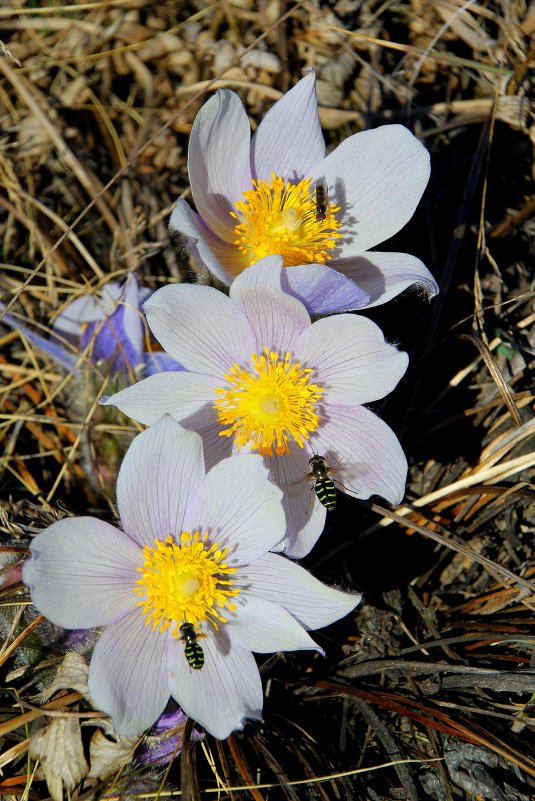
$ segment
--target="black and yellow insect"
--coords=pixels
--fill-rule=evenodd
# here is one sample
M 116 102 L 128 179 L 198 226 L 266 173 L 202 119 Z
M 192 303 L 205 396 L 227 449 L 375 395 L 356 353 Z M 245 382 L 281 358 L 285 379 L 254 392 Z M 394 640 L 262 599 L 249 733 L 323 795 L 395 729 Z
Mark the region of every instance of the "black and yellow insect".
M 194 625 L 191 623 L 185 623 L 180 626 L 181 639 L 185 642 L 185 656 L 190 667 L 196 670 L 200 670 L 204 664 L 204 653 L 202 648 L 198 643 Z
M 314 480 L 314 490 L 317 497 L 320 502 L 328 511 L 332 511 L 335 507 L 337 498 L 335 485 L 333 480 L 329 476 L 331 468 L 329 468 L 325 457 L 316 455 L 309 460 L 309 464 L 311 472 L 308 475 L 309 480 Z
M 316 213 L 315 216 L 316 221 L 324 221 L 326 218 L 328 203 L 328 190 L 326 181 L 322 180 L 316 185 L 315 192 Z

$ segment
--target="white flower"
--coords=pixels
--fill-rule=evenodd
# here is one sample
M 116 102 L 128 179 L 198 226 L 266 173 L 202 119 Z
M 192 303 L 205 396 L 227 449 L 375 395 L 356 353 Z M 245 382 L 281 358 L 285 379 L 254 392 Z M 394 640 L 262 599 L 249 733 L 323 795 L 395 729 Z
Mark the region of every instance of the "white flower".
M 263 697 L 259 672 L 252 653 L 319 648 L 306 631 L 328 625 L 356 607 L 361 597 L 328 588 L 299 566 L 270 551 L 284 535 L 285 524 L 280 490 L 269 481 L 260 456 L 252 454 L 225 459 L 206 474 L 201 439 L 166 416 L 135 439 L 123 462 L 118 479 L 118 505 L 124 531 L 93 517 L 67 518 L 55 523 L 36 537 L 31 546 L 32 558 L 24 565 L 23 576 L 38 611 L 63 628 L 106 627 L 95 648 L 89 670 L 89 689 L 96 706 L 110 715 L 118 734 L 133 736 L 150 727 L 162 713 L 171 694 L 184 711 L 219 739 L 242 727 L 246 718 L 261 717 Z M 197 660 L 188 659 L 182 626 L 191 623 Z
M 364 308 L 384 303 L 416 283 L 430 296 L 439 291 L 433 276 L 418 258 L 404 253 L 374 251 L 370 250 L 397 233 L 411 218 L 429 179 L 429 154 L 408 129 L 400 125 L 389 125 L 351 135 L 327 156 L 318 114 L 314 72 L 310 72 L 277 102 L 264 117 L 251 141 L 249 121 L 238 95 L 228 90 L 220 90 L 201 108 L 192 128 L 189 146 L 188 163 L 191 191 L 198 213 L 193 212 L 184 200 L 178 199 L 169 224 L 188 239 L 195 256 L 219 279 L 228 285 L 239 273 L 265 256 L 275 254 L 283 256 L 285 288 L 304 302 L 309 312 L 317 314 Z
M 400 443 L 390 428 L 362 404 L 372 402 L 391 392 L 406 370 L 408 356 L 385 342 L 379 327 L 361 316 L 343 314 L 312 322 L 303 304 L 280 288 L 284 274 L 280 257 L 272 256 L 247 269 L 234 280 L 228 297 L 210 286 L 170 285 L 157 291 L 144 306 L 150 328 L 167 353 L 183 365 L 185 372 L 156 374 L 101 401 L 116 406 L 138 421 L 150 425 L 166 413 L 202 435 L 207 465 L 213 465 L 236 449 L 253 449 L 264 455 L 272 479 L 283 489 L 288 535 L 280 547 L 293 557 L 302 557 L 312 549 L 324 526 L 325 510 L 316 497 L 312 504 L 309 460 L 315 455 L 324 456 L 340 489 L 362 499 L 377 493 L 396 505 L 403 498 L 407 465 Z

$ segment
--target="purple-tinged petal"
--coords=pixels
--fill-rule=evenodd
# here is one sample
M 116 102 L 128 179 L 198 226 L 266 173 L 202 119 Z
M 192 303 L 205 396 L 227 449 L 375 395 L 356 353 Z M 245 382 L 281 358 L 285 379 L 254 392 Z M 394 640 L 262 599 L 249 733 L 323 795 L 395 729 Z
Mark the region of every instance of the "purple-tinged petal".
M 106 361 L 113 358 L 112 370 L 123 370 L 134 369 L 139 363 L 138 353 L 132 342 L 126 335 L 123 324 L 124 308 L 120 306 L 111 316 L 95 323 L 88 323 L 84 330 L 80 342 L 80 349 L 84 352 L 88 350 L 91 360 L 95 364 L 102 360 Z
M 103 318 L 103 303 L 94 295 L 84 295 L 73 300 L 66 305 L 64 310 L 56 318 L 52 326 L 52 330 L 65 337 L 72 340 L 77 339 L 81 336 L 85 323 L 95 322 Z
M 182 371 L 186 369 L 170 356 L 163 351 L 149 351 L 144 353 L 144 362 L 145 366 L 144 371 L 144 378 L 160 372 L 177 371 Z
M 126 534 L 107 523 L 91 517 L 65 518 L 53 524 L 35 538 L 31 545 L 32 558 L 23 565 L 23 580 L 30 588 L 32 601 L 39 611 L 53 622 L 65 628 L 90 628 L 110 623 L 119 619 L 135 607 L 137 600 L 132 588 L 140 575 L 136 569 L 142 565 L 142 551 Z
M 256 662 L 250 650 L 242 648 L 230 640 L 227 628 L 218 632 L 210 632 L 200 642 L 204 652 L 204 667 L 200 670 L 192 670 L 185 659 L 183 643 L 170 639 L 168 653 L 171 693 L 186 713 L 216 738 L 225 739 L 235 730 L 243 728 L 247 718 L 260 719 L 263 701 L 262 685 Z
M 261 597 L 249 594 L 248 588 L 236 598 L 237 612 L 230 617 L 228 626 L 232 633 L 232 641 L 257 653 L 269 653 L 281 651 L 310 650 L 322 650 L 291 614 L 282 607 L 284 599 L 280 597 L 272 602 Z M 317 603 L 316 599 L 311 596 L 307 599 L 310 605 Z
M 199 425 L 217 420 L 213 405 L 216 396 L 215 389 L 222 382 L 214 377 L 179 371 L 175 372 L 158 373 L 120 391 L 109 397 L 103 396 L 100 401 L 101 405 L 113 405 L 132 418 L 147 425 L 153 424 L 165 414 L 169 414 L 187 427 L 191 427 L 197 430 L 196 426 L 188 426 L 184 421 L 200 413 Z
M 165 707 L 170 695 L 166 654 L 166 636 L 144 624 L 145 619 L 137 609 L 126 617 L 106 629 L 97 643 L 91 660 L 89 672 L 89 690 L 96 707 L 111 716 L 116 734 L 134 736 L 140 734 L 155 722 Z
M 219 90 L 203 106 L 195 118 L 190 137 L 188 155 L 188 169 L 192 195 L 198 212 L 215 234 L 224 240 L 232 241 L 230 237 L 236 223 L 230 214 L 234 209 L 234 203 L 249 185 L 251 176 L 249 163 L 250 145 L 250 127 L 247 115 L 238 95 L 228 90 Z
M 252 454 L 233 455 L 215 465 L 206 476 L 205 489 L 205 505 L 200 523 L 210 534 L 210 540 L 219 542 L 222 547 L 231 549 L 226 561 L 233 566 L 247 563 L 268 551 L 283 539 L 287 527 L 282 506 L 282 491 L 268 480 L 268 471 L 260 455 Z
M 361 309 L 369 305 L 369 295 L 366 289 L 353 281 L 344 274 L 326 265 L 316 264 L 303 265 L 286 267 L 283 271 L 282 278 L 282 288 L 287 292 L 300 300 L 311 314 L 328 314 L 336 311 Z
M 345 259 L 339 259 L 333 262 L 333 267 L 369 295 L 370 301 L 364 305 L 368 308 L 386 303 L 406 289 L 414 285 L 430 299 L 440 291 L 437 283 L 430 272 L 420 259 L 405 253 L 369 251 L 363 255 Z M 352 309 L 352 305 L 341 303 L 339 307 L 340 311 Z
M 302 558 L 308 554 L 317 541 L 324 527 L 326 510 L 319 502 L 314 494 L 312 484 L 307 478 L 309 471 L 309 460 L 312 454 L 308 448 L 303 448 L 293 445 L 289 454 L 271 457 L 268 461 L 271 480 L 284 491 L 283 506 L 286 517 L 287 530 L 285 539 L 274 550 L 281 551 L 293 558 Z
M 59 342 L 55 337 L 49 339 L 31 331 L 26 326 L 21 323 L 17 317 L 9 313 L 5 313 L 0 322 L 3 323 L 19 333 L 31 343 L 44 352 L 65 369 L 70 372 L 74 370 L 77 362 L 77 357 Z M 0 301 L 0 315 L 5 308 L 5 304 Z
M 131 345 L 135 359 L 127 365 L 133 369 L 143 362 L 144 350 L 144 326 L 141 312 L 140 310 L 141 300 L 139 288 L 135 275 L 131 272 L 126 281 L 120 307 L 121 312 L 119 334 L 125 336 L 127 340 Z
M 263 118 L 251 143 L 251 166 L 254 177 L 268 180 L 272 172 L 287 179 L 300 180 L 309 176 L 314 166 L 321 162 L 325 154 L 325 145 L 319 119 L 315 83 L 315 73 L 311 71 L 277 101 Z
M 221 382 L 225 373 L 235 364 L 249 363 L 251 354 L 255 350 L 256 342 L 253 330 L 245 315 L 221 292 L 211 287 L 182 284 L 165 286 L 154 293 L 144 307 L 150 328 L 167 353 L 174 358 L 188 370 L 218 376 Z
M 357 133 L 341 142 L 335 150 L 316 166 L 312 173 L 313 179 L 325 179 L 328 183 L 330 199 L 342 208 L 337 215 L 345 224 L 340 231 L 343 235 L 338 248 L 340 258 L 361 254 L 397 233 L 411 218 L 427 184 L 430 172 L 429 155 L 427 151 L 406 127 L 399 125 L 386 125 L 373 130 Z
M 45 353 L 68 372 L 75 372 L 79 358 L 72 354 L 64 347 L 51 339 L 49 340 L 20 326 L 15 326 L 18 331 L 35 346 Z M 5 315 L 3 322 L 8 322 L 9 315 Z
M 219 280 L 226 285 L 230 285 L 232 279 L 249 265 L 249 257 L 245 254 L 241 253 L 237 247 L 222 240 L 210 231 L 199 215 L 194 212 L 184 200 L 178 199 L 171 215 L 169 224 L 170 228 L 185 237 L 194 259 L 208 270 Z
M 364 317 L 344 314 L 321 319 L 313 324 L 303 335 L 297 346 L 302 364 L 314 369 L 313 380 L 326 390 L 325 398 L 331 403 L 346 405 L 368 403 L 383 397 L 393 390 L 407 369 L 408 361 L 407 354 L 386 343 L 382 332 L 376 324 Z
M 363 596 L 358 593 L 347 593 L 327 586 L 319 581 L 306 570 L 294 562 L 276 554 L 269 553 L 240 570 L 240 581 L 247 585 L 247 595 L 262 598 L 275 604 L 281 604 L 304 628 L 313 630 L 321 628 L 345 616 L 357 606 Z
M 117 495 L 118 507 L 124 530 L 140 545 L 153 545 L 155 539 L 164 540 L 170 534 L 176 537 L 185 529 L 184 520 L 187 508 L 195 505 L 194 515 L 199 513 L 198 489 L 204 480 L 205 472 L 201 436 L 191 431 L 187 431 L 166 414 L 150 428 L 138 435 L 129 447 L 120 469 L 117 482 Z
M 407 471 L 407 462 L 400 443 L 391 428 L 378 417 L 363 406 L 333 406 L 328 408 L 328 414 L 321 427 L 312 437 L 312 445 L 315 452 L 325 457 L 329 466 L 333 469 L 332 477 L 340 490 L 364 500 L 374 494 L 380 495 L 394 505 L 400 504 L 404 494 Z
M 246 270 L 234 280 L 230 290 L 230 297 L 246 316 L 254 331 L 257 345 L 254 351 L 261 353 L 266 347 L 281 354 L 292 352 L 294 343 L 301 333 L 310 327 L 310 317 L 302 303 L 295 298 L 281 291 L 282 258 L 278 256 L 267 256 Z

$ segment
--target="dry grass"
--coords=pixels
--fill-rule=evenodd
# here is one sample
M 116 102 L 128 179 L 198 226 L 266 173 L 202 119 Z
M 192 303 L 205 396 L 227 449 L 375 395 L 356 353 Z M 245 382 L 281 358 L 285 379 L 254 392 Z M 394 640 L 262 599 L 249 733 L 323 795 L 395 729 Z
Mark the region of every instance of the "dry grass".
M 211 89 L 225 85 L 240 93 L 254 125 L 308 65 L 317 68 L 322 123 L 331 144 L 364 127 L 397 120 L 412 128 L 432 152 L 432 183 L 413 221 L 390 245 L 420 256 L 439 279 L 442 293 L 429 305 L 412 293 L 369 313 L 411 356 L 411 372 L 380 412 L 400 435 L 412 466 L 405 504 L 395 512 L 342 497 L 320 542 L 306 562 L 319 578 L 366 592 L 356 615 L 319 633 L 329 659 L 291 653 L 265 662 L 265 722 L 227 740 L 192 743 L 185 728 L 183 754 L 167 767 L 144 767 L 131 756 L 136 743 L 110 744 L 117 761 L 107 773 L 94 767 L 106 744 L 80 686 L 67 674 L 71 693 L 52 682 L 66 650 L 62 634 L 34 613 L 20 580 L 20 561 L 32 534 L 67 512 L 113 516 L 114 480 L 121 457 L 139 427 L 96 402 L 108 379 L 86 368 L 82 382 L 72 380 L 15 330 L 0 328 L 1 552 L 2 576 L 0 620 L 4 643 L 0 652 L 4 691 L 0 727 L 0 794 L 6 798 L 57 798 L 62 790 L 45 784 L 35 743 L 53 723 L 71 745 L 78 736 L 85 745 L 69 788 L 72 799 L 166 796 L 181 786 L 186 798 L 322 799 L 491 799 L 530 799 L 535 793 L 533 745 L 535 563 L 533 556 L 534 311 L 533 74 L 535 12 L 522 0 L 482 3 L 453 0 L 298 2 L 240 2 L 117 0 L 62 5 L 56 0 L 5 0 L 0 9 L 0 220 L 2 238 L 1 297 L 24 322 L 45 333 L 67 301 L 133 273 L 151 289 L 172 281 L 203 280 L 169 236 L 166 223 L 176 196 L 189 197 L 185 152 L 193 118 Z

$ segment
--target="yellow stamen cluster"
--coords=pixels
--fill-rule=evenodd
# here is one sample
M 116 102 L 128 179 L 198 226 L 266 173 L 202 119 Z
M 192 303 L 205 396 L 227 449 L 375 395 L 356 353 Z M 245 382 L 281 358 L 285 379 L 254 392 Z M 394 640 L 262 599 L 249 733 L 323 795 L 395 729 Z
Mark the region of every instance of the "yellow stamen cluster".
M 138 604 L 146 618 L 145 625 L 151 625 L 153 630 L 167 631 L 172 626 L 172 637 L 180 638 L 180 626 L 185 622 L 195 624 L 208 620 L 217 630 L 218 622 L 227 622 L 220 610 L 227 609 L 233 611 L 236 605 L 230 600 L 240 592 L 227 577 L 237 570 L 230 567 L 224 562 L 229 548 L 221 549 L 218 542 L 208 546 L 206 533 L 181 532 L 179 545 L 171 535 L 164 542 L 155 538 L 154 547 L 148 546 L 143 547 L 144 564 L 139 570 L 144 575 L 136 582 L 135 593 L 143 598 Z
M 243 192 L 244 199 L 234 203 L 237 211 L 229 213 L 238 221 L 233 231 L 235 243 L 250 259 L 250 265 L 270 254 L 281 255 L 286 266 L 314 263 L 324 263 L 332 258 L 332 251 L 342 234 L 337 232 L 341 225 L 335 215 L 341 209 L 328 201 L 323 214 L 318 214 L 315 189 L 311 187 L 312 178 L 304 179 L 295 185 L 272 173 L 270 181 L 252 179 L 253 189 Z
M 220 396 L 214 405 L 218 412 L 219 422 L 230 427 L 220 432 L 220 436 L 233 436 L 238 449 L 249 443 L 252 449 L 264 455 L 273 456 L 273 450 L 278 456 L 289 452 L 288 442 L 293 440 L 301 447 L 320 422 L 315 408 L 324 390 L 310 381 L 311 368 L 302 368 L 299 362 L 292 363 L 289 352 L 283 358 L 266 348 L 263 355 L 252 354 L 253 367 L 249 372 L 235 364 L 225 377 L 232 388 L 217 388 L 216 393 Z

